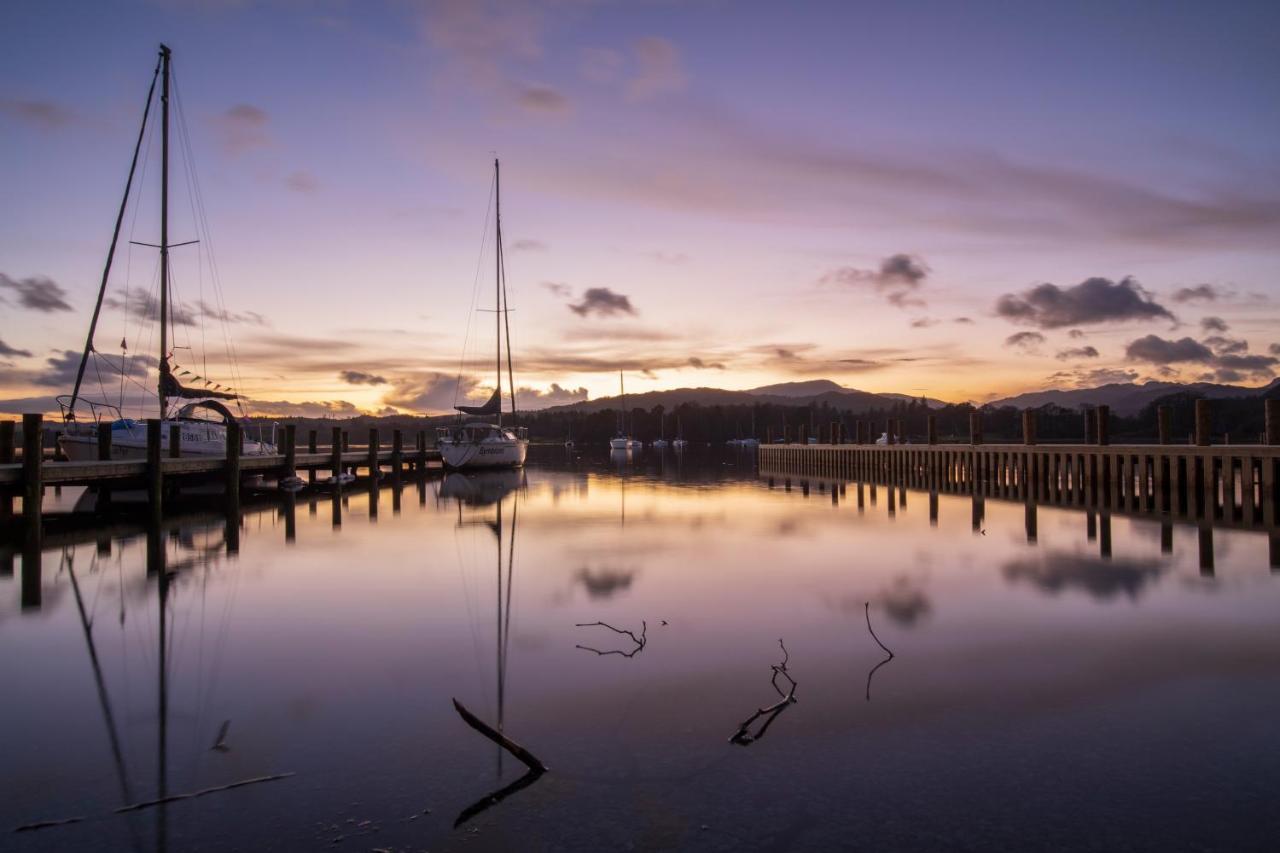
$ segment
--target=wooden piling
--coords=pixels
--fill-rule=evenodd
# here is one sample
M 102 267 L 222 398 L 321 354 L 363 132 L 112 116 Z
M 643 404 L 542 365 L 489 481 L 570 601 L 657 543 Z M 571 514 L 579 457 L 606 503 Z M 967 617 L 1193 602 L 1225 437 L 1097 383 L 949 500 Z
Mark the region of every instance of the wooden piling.
M 1264 404 L 1265 421 L 1264 442 L 1268 445 L 1280 445 L 1280 399 L 1265 399 Z
M 179 424 L 172 422 L 169 426 L 168 458 L 180 458 L 181 442 L 181 428 Z
M 979 446 L 983 444 L 983 429 L 981 412 L 972 412 L 969 416 L 970 445 Z M 930 417 L 932 422 L 933 417 L 932 414 Z
M 368 451 L 368 459 L 367 464 L 369 471 L 369 476 L 375 480 L 379 475 L 379 464 L 378 460 L 379 448 L 379 432 L 377 428 L 369 428 Z
M 344 440 L 342 430 L 337 427 L 333 427 L 331 431 L 331 471 L 334 485 L 336 486 L 342 471 L 342 453 Z
M 1211 442 L 1211 410 L 1209 400 L 1199 399 L 1195 401 L 1195 445 L 1200 446 L 1209 446 Z
M 1023 444 L 1029 446 L 1033 446 L 1037 444 L 1036 425 L 1036 412 L 1032 409 L 1027 409 L 1022 412 L 1022 422 Z
M 15 457 L 15 421 L 3 420 L 0 424 L 0 464 L 13 464 Z M 12 514 L 12 497 L 8 491 L 0 490 L 0 519 L 8 519 Z
M 100 461 L 109 461 L 111 458 L 112 444 L 112 432 L 113 422 L 109 421 L 102 421 L 97 424 L 97 459 Z
M 29 535 L 35 530 L 37 537 L 40 528 L 43 491 L 42 472 L 43 450 L 43 420 L 41 414 L 24 414 L 22 418 L 23 442 L 23 457 L 22 461 L 24 486 L 23 497 L 23 518 Z
M 291 423 L 284 426 L 284 458 L 281 476 L 285 478 L 296 477 L 296 425 Z
M 158 519 L 162 516 L 163 477 L 163 455 L 162 436 L 163 424 L 162 420 L 153 418 L 146 421 L 146 473 L 148 500 L 153 519 Z
M 1158 442 L 1161 446 L 1171 444 L 1172 408 L 1167 405 L 1161 405 L 1157 407 L 1157 422 Z
M 308 437 L 308 454 L 317 454 L 317 430 L 309 430 Z M 309 484 L 314 484 L 316 480 L 316 469 L 313 467 L 308 467 L 308 480 Z
M 241 424 L 233 419 L 227 422 L 225 461 L 225 487 L 228 506 L 238 505 L 241 479 Z
M 402 431 L 396 428 L 393 432 L 393 438 L 391 462 L 392 472 L 394 477 L 399 478 L 402 472 L 403 440 Z
M 936 415 L 930 413 L 927 417 L 926 432 L 927 430 L 927 443 L 932 446 L 938 444 L 937 424 Z
M 1109 431 L 1110 415 L 1109 406 L 1105 405 L 1098 405 L 1095 410 L 1095 414 L 1096 424 L 1095 429 L 1096 443 L 1100 446 L 1105 446 L 1109 445 Z

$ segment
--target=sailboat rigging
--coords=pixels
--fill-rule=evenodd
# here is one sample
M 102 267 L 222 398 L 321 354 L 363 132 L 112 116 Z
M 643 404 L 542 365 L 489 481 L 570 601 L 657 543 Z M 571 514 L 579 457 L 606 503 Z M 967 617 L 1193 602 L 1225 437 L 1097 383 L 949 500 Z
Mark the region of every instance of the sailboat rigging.
M 98 458 L 97 422 L 111 416 L 111 455 L 114 460 L 146 458 L 146 424 L 122 416 L 123 380 L 127 372 L 124 354 L 116 368 L 123 379 L 119 404 L 87 399 L 82 392 L 86 369 L 92 357 L 98 355 L 94 341 L 127 208 L 129 203 L 159 81 L 161 122 L 160 241 L 157 245 L 141 243 L 159 249 L 159 345 L 156 393 L 163 445 L 167 448 L 172 427 L 179 427 L 182 456 L 221 456 L 225 454 L 227 424 L 236 418 L 222 401 L 240 401 L 239 393 L 181 368 L 180 373 L 204 381 L 205 388 L 185 387 L 174 373 L 173 355 L 178 346 L 171 345 L 170 334 L 174 316 L 171 294 L 170 249 L 200 241 L 169 242 L 171 70 L 172 50 L 163 44 L 151 82 L 121 204 L 119 208 L 98 293 L 71 395 L 59 396 L 65 430 L 58 437 L 59 447 L 69 459 L 86 461 Z M 245 437 L 243 453 L 249 455 L 275 454 L 275 444 Z M 77 420 L 77 407 L 82 404 L 90 409 L 92 424 Z M 171 401 L 189 401 L 175 412 L 170 412 Z
M 618 417 L 617 434 L 610 442 L 610 449 L 615 450 L 637 450 L 642 448 L 642 442 L 632 438 L 628 426 L 625 389 L 622 371 L 619 375 L 620 387 L 620 409 Z
M 496 371 L 494 392 L 483 406 L 454 406 L 459 413 L 477 419 L 437 429 L 437 444 L 444 466 L 455 469 L 517 468 L 524 465 L 528 449 L 527 428 L 504 429 L 502 425 L 503 338 L 505 329 L 507 374 L 513 418 L 516 412 L 516 403 L 505 280 L 505 264 L 502 243 L 500 204 L 500 163 L 495 157 L 494 164 L 495 237 L 495 269 Z M 493 417 L 494 423 L 479 419 Z

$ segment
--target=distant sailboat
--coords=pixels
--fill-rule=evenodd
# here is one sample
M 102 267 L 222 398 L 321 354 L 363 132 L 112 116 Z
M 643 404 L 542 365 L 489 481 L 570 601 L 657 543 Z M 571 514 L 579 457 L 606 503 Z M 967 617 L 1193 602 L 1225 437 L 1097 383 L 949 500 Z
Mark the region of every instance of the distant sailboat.
M 437 444 L 444 466 L 453 469 L 481 469 L 522 467 L 525 462 L 529 445 L 526 428 L 506 429 L 502 427 L 502 399 L 503 329 L 507 328 L 507 367 L 513 416 L 515 412 L 515 394 L 510 346 L 509 323 L 504 322 L 508 311 L 507 307 L 500 213 L 500 180 L 499 161 L 494 159 L 495 230 L 496 366 L 495 392 L 483 406 L 454 406 L 461 415 L 468 415 L 475 419 L 437 430 Z M 492 417 L 494 422 L 483 420 Z
M 122 416 L 124 382 L 118 404 L 86 398 L 81 392 L 90 358 L 97 356 L 94 340 L 117 244 L 129 200 L 155 92 L 156 82 L 160 81 L 161 135 L 160 225 L 159 248 L 159 338 L 157 396 L 159 416 L 162 420 L 161 443 L 167 456 L 171 429 L 177 426 L 180 436 L 180 457 L 220 457 L 225 455 L 227 424 L 237 419 L 223 402 L 242 399 L 232 390 L 171 363 L 176 345 L 169 339 L 172 319 L 170 270 L 169 209 L 170 115 L 171 50 L 162 44 L 157 63 L 108 255 L 72 393 L 58 398 L 65 428 L 58 438 L 59 447 L 67 458 L 78 462 L 98 459 L 97 420 L 111 417 L 111 458 L 116 459 L 142 459 L 146 457 L 147 431 L 146 423 Z M 274 444 L 245 437 L 242 454 L 259 455 L 277 453 Z M 204 388 L 183 386 L 174 372 L 204 381 Z M 79 403 L 89 407 L 94 423 L 77 421 L 76 412 Z M 122 377 L 128 370 L 124 354 L 116 370 Z M 175 412 L 169 412 L 172 400 L 189 401 Z
M 665 439 L 664 435 L 665 413 L 659 415 L 659 438 L 651 442 L 651 447 L 659 450 L 667 448 L 670 443 Z
M 688 446 L 688 442 L 683 436 L 682 422 L 678 417 L 677 422 L 677 435 L 672 444 L 673 449 L 679 451 L 683 450 Z
M 627 428 L 625 387 L 621 370 L 619 374 L 620 386 L 621 408 L 618 419 L 617 435 L 610 442 L 610 449 L 615 450 L 637 450 L 642 448 L 643 443 L 632 438 Z

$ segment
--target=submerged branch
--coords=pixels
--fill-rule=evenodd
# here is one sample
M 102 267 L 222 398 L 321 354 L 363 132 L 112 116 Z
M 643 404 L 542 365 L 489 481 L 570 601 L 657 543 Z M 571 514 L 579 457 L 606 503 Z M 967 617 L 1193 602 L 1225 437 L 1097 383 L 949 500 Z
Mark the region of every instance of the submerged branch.
M 185 794 L 172 795 L 154 800 L 141 802 L 124 806 L 113 810 L 117 814 L 142 810 L 148 808 L 176 801 L 186 800 L 250 785 L 280 780 L 293 777 L 296 773 L 290 773 L 277 774 L 251 778 L 220 786 L 212 787 Z
M 869 602 L 865 602 L 865 607 L 866 621 L 869 632 L 875 641 L 880 647 L 884 651 L 888 654 L 890 658 L 894 657 L 894 653 L 882 643 L 872 628 L 869 616 Z
M 635 647 L 629 651 L 618 649 L 602 651 L 593 647 L 577 644 L 576 648 L 592 652 L 600 656 L 617 655 L 628 658 L 633 657 L 645 648 L 647 641 L 647 622 L 642 619 L 642 631 L 638 637 L 633 631 L 618 628 L 600 621 L 589 623 L 576 623 L 574 627 L 604 627 L 616 633 L 627 636 L 635 643 Z
M 542 771 L 530 769 L 522 776 L 510 784 L 498 790 L 486 795 L 460 812 L 454 823 L 454 829 L 512 795 L 538 781 L 543 775 Z
M 783 653 L 783 660 L 779 664 L 771 665 L 772 673 L 771 684 L 781 699 L 772 705 L 758 710 L 741 723 L 729 740 L 733 744 L 745 746 L 763 738 L 774 721 L 785 709 L 796 702 L 795 693 L 798 684 L 790 675 L 787 669 L 789 654 L 780 638 L 779 643 Z M 776 681 L 780 675 L 790 683 L 790 689 L 785 693 Z M 766 717 L 765 721 L 753 734 L 750 730 L 750 726 L 761 717 Z
M 882 650 L 886 652 L 887 657 L 878 663 L 869 670 L 866 683 L 865 696 L 867 702 L 870 702 L 870 691 L 872 679 L 877 670 L 891 661 L 895 657 L 894 653 L 890 650 L 879 640 L 871 626 L 869 615 L 869 602 L 865 602 L 865 609 L 867 625 L 870 634 Z
M 532 771 L 538 774 L 547 772 L 548 768 L 535 756 L 525 748 L 491 727 L 466 709 L 455 697 L 452 701 L 455 708 L 464 721 L 474 729 L 504 749 L 528 767 Z

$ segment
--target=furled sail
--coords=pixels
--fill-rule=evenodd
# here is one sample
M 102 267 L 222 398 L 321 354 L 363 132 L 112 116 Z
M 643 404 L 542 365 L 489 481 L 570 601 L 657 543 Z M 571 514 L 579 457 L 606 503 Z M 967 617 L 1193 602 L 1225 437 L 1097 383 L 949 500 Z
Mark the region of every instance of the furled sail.
M 464 414 L 479 417 L 496 415 L 500 412 L 501 406 L 500 390 L 495 390 L 493 394 L 487 402 L 482 406 L 455 406 L 456 410 Z

